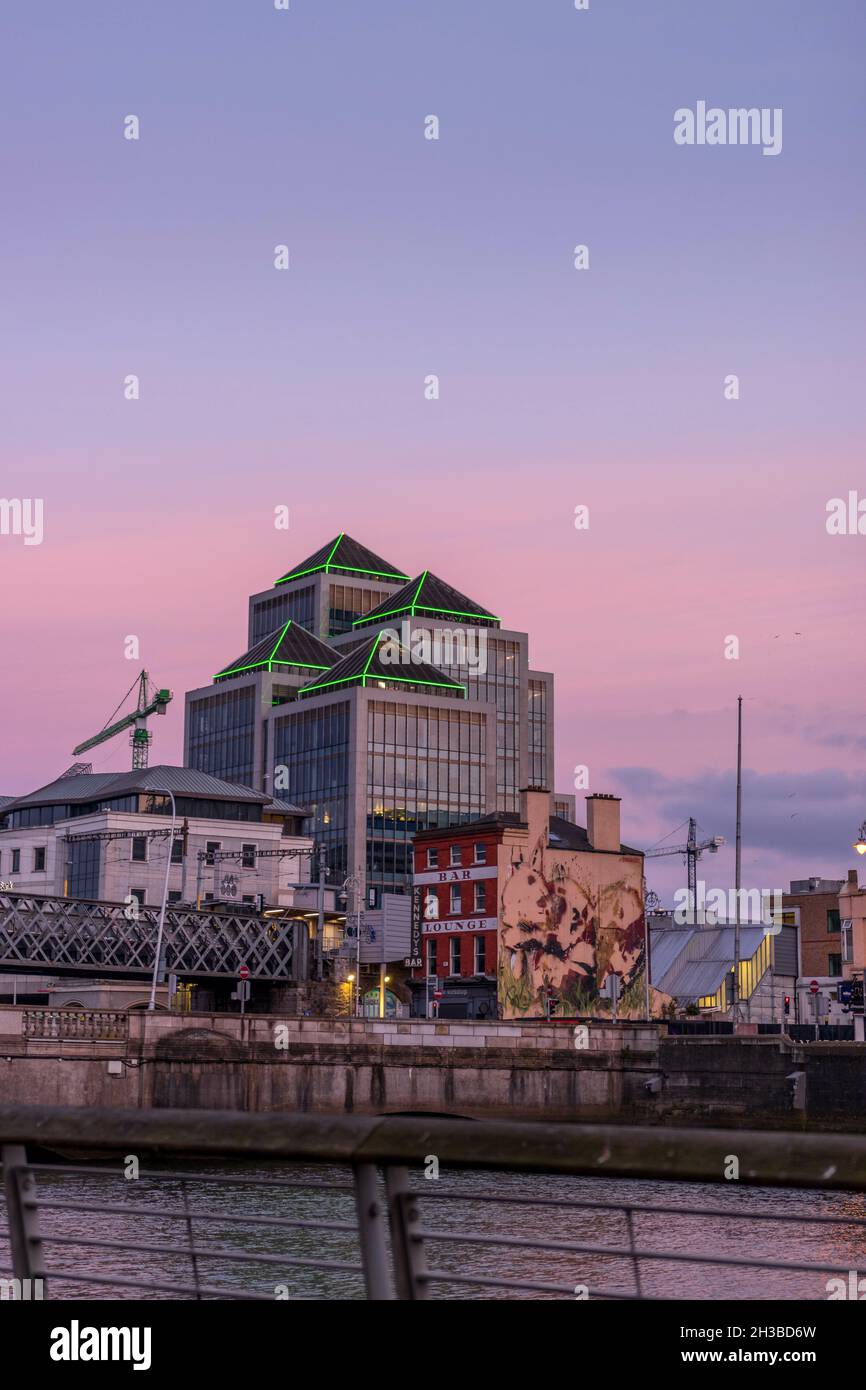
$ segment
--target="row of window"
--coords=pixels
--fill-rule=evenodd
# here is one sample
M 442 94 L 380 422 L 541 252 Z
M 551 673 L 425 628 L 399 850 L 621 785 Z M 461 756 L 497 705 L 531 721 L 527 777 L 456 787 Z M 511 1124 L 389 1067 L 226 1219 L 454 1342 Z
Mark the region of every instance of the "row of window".
M 351 631 L 355 619 L 365 615 L 378 606 L 389 596 L 387 591 L 366 590 L 356 586 L 332 584 L 329 591 L 329 634 L 332 636 Z
M 299 626 L 315 633 L 318 627 L 315 599 L 316 590 L 313 584 L 300 589 L 285 589 L 275 596 L 260 602 L 253 608 L 250 644 L 254 645 L 279 628 L 290 618 Z
M 132 887 L 129 891 L 129 896 L 135 899 L 140 907 L 146 906 L 146 889 Z M 169 891 L 167 897 L 168 904 L 177 904 L 183 899 L 180 891 Z M 245 894 L 240 901 L 244 904 L 252 905 L 256 900 L 255 895 Z M 211 903 L 214 899 L 214 893 L 206 892 L 203 896 L 203 901 Z M 161 893 L 158 900 L 161 904 Z
M 144 836 L 132 838 L 130 861 L 144 863 L 148 862 L 148 838 Z M 252 869 L 256 868 L 257 848 L 256 844 L 242 844 L 241 849 L 241 867 Z M 171 860 L 172 864 L 179 864 L 183 862 L 183 843 L 179 838 L 172 841 Z M 214 865 L 213 855 L 221 849 L 221 842 L 207 841 L 205 864 Z
M 33 848 L 32 872 L 44 872 L 46 868 L 46 849 L 42 847 Z M 20 848 L 14 848 L 9 851 L 10 859 L 8 870 L 10 874 L 22 873 Z M 0 850 L 0 877 L 2 877 L 4 854 Z
M 485 843 L 478 842 L 474 844 L 473 851 L 474 857 L 472 862 L 476 865 L 482 865 L 487 863 L 487 847 Z M 454 844 L 449 847 L 449 867 L 462 867 L 462 845 Z M 440 867 L 439 847 L 428 847 L 427 852 L 427 869 L 435 869 Z
M 437 975 L 440 962 L 447 961 L 451 975 L 471 974 L 485 974 L 488 967 L 485 935 L 479 933 L 471 938 L 472 945 L 467 944 L 467 952 L 472 949 L 471 966 L 468 958 L 464 960 L 463 943 L 460 936 L 441 941 L 434 937 L 428 938 L 426 956 L 428 977 Z M 441 944 L 443 953 L 438 950 Z
M 487 909 L 487 882 L 482 880 L 473 884 L 473 903 L 472 912 L 477 913 L 484 913 Z M 456 916 L 463 916 L 462 894 L 463 884 L 451 884 L 450 888 L 449 905 L 449 915 Z

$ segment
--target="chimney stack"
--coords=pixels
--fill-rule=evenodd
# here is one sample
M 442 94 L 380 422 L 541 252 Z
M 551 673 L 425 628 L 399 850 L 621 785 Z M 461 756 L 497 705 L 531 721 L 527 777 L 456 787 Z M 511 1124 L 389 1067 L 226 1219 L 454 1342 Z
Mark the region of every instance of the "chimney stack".
M 540 840 L 545 847 L 549 841 L 549 821 L 552 810 L 552 797 L 548 790 L 540 788 L 527 788 L 520 791 L 520 818 L 527 824 L 529 845 L 531 850 Z
M 607 794 L 593 794 L 586 797 L 586 826 L 588 838 L 593 849 L 619 853 L 621 849 L 620 808 L 620 798 Z

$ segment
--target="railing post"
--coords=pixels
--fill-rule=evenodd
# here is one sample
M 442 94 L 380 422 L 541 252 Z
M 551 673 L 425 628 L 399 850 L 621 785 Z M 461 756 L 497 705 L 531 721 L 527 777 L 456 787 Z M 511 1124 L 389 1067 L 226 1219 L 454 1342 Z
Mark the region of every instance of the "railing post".
M 624 1210 L 625 1214 L 634 1275 L 636 1288 L 636 1298 L 641 1299 L 643 1298 L 639 1258 L 635 1238 L 633 1209 L 627 1206 Z
M 42 1281 L 42 1296 L 44 1297 L 45 1272 L 43 1246 L 39 1228 L 38 1209 L 32 1204 L 36 1196 L 36 1183 L 32 1173 L 27 1168 L 26 1150 L 23 1145 L 9 1144 L 0 1147 L 7 1212 L 13 1275 L 20 1280 Z
M 395 1296 L 390 1275 L 385 1231 L 386 1209 L 379 1196 L 377 1184 L 377 1169 L 373 1163 L 360 1163 L 353 1166 L 361 1259 L 363 1267 L 366 1298 L 372 1301 L 393 1301 Z
M 385 1167 L 385 1180 L 388 1203 L 397 1298 L 404 1301 L 422 1300 L 428 1297 L 426 1278 L 427 1269 L 422 1240 L 415 1233 L 421 1222 L 417 1198 L 409 1190 L 408 1171 L 404 1166 L 391 1165 Z

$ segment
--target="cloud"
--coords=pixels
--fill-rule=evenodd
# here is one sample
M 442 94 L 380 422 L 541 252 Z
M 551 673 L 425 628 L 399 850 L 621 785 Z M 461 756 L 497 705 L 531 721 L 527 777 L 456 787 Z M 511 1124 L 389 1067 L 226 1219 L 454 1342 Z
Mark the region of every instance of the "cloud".
M 742 805 L 743 845 L 751 852 L 761 850 L 787 864 L 797 860 L 847 864 L 858 827 L 866 814 L 866 788 L 863 776 L 832 768 L 800 772 L 762 773 L 744 769 Z M 618 785 L 629 798 L 628 817 L 646 827 L 657 826 L 657 837 L 695 816 L 705 836 L 721 834 L 732 844 L 735 836 L 736 783 L 734 771 L 708 771 L 686 778 L 671 777 L 656 767 L 634 766 L 611 769 Z M 685 833 L 672 837 L 673 842 L 685 841 Z M 804 865 L 803 873 L 813 871 Z

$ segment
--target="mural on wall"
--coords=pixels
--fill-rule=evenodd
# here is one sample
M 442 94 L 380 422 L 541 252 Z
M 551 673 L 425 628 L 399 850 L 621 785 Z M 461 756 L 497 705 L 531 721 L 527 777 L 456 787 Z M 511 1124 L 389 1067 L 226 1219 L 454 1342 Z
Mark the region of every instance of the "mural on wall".
M 502 1017 L 545 1016 L 548 990 L 552 990 L 558 1016 L 610 1014 L 611 1003 L 600 991 L 612 973 L 619 977 L 620 993 L 617 1016 L 645 1017 L 645 934 L 641 863 L 616 857 L 575 854 L 560 856 L 539 840 L 528 860 L 513 865 L 501 891 L 498 985 Z M 606 879 L 599 873 L 607 867 L 618 877 Z

